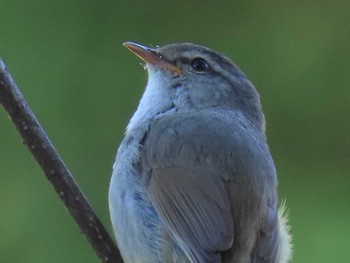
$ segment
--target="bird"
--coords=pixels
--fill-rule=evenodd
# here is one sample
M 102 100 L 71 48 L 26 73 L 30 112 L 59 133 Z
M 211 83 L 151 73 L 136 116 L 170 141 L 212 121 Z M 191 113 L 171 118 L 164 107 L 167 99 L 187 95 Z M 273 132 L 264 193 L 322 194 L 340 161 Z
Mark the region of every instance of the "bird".
M 277 190 L 278 183 L 276 169 L 268 147 L 265 132 L 265 119 L 257 90 L 237 65 L 225 55 L 203 46 L 190 43 L 179 43 L 150 47 L 133 42 L 125 42 L 124 46 L 144 61 L 148 74 L 147 84 L 138 106 L 126 128 L 125 135 L 117 152 L 108 193 L 110 216 L 117 244 L 125 263 L 288 263 L 292 253 L 291 235 L 284 204 L 279 205 Z

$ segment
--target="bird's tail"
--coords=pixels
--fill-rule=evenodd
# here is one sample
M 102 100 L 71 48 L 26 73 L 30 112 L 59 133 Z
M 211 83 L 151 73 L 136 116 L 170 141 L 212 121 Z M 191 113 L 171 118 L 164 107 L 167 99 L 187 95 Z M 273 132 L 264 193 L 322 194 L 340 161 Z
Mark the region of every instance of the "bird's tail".
M 292 237 L 290 233 L 290 227 L 288 224 L 288 211 L 286 207 L 285 200 L 283 200 L 280 205 L 279 212 L 279 223 L 280 239 L 280 243 L 278 253 L 278 263 L 286 263 L 290 261 L 292 257 L 292 251 L 293 247 L 292 242 Z

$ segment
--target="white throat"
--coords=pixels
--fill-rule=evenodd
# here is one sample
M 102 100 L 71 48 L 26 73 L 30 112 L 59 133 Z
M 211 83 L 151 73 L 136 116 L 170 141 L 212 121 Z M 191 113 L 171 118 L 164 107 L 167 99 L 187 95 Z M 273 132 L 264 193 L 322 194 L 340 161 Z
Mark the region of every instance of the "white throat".
M 127 127 L 127 131 L 132 130 L 138 123 L 152 119 L 158 115 L 165 112 L 169 110 L 173 107 L 172 97 L 170 93 L 171 91 L 170 87 L 165 83 L 169 83 L 169 81 L 166 74 L 160 70 L 152 67 L 153 66 L 147 66 L 148 70 L 148 82 L 143 95 L 141 99 L 137 109 L 130 121 Z

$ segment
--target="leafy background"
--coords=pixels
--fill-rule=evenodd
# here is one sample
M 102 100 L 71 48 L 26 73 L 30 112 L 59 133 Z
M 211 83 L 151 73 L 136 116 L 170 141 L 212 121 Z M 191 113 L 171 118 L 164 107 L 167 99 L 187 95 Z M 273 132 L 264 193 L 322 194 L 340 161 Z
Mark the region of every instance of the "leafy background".
M 175 1 L 66 1 L 34 1 L 0 0 L 0 55 L 7 65 L 33 110 L 104 223 L 110 229 L 107 200 L 107 191 L 116 149 L 122 138 L 124 129 L 139 100 L 147 79 L 138 59 L 121 46 L 122 41 L 131 40 L 150 45 L 187 41 L 203 44 L 228 55 L 242 68 L 259 90 L 267 119 L 267 131 L 269 143 L 279 174 L 279 192 L 281 198 L 286 198 L 289 208 L 295 249 L 293 262 L 347 262 L 350 257 L 350 181 L 349 177 L 350 159 L 350 79 L 350 1 Z M 5 112 L 0 109 L 0 262 L 99 262 L 22 142 Z

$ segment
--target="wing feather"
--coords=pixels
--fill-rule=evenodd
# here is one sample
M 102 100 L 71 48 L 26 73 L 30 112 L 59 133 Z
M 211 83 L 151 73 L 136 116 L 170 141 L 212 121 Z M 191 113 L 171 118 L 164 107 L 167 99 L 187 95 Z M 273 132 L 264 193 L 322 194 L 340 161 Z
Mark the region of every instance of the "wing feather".
M 232 248 L 234 241 L 234 221 L 252 213 L 259 213 L 255 209 L 260 200 L 250 202 L 257 196 L 270 196 L 275 201 L 276 178 L 273 163 L 268 151 L 263 134 L 259 138 L 252 136 L 253 132 L 243 123 L 236 124 L 240 121 L 227 115 L 207 114 L 204 119 L 200 112 L 193 115 L 183 116 L 162 119 L 152 125 L 149 132 L 142 142 L 141 153 L 141 175 L 151 201 L 168 230 L 192 263 L 217 263 L 222 262 L 222 252 Z M 259 250 L 274 255 L 276 239 L 274 237 L 268 245 L 260 245 Z M 241 235 L 252 233 L 253 229 L 243 230 L 239 229 Z M 265 185 L 272 185 L 266 190 L 258 184 L 264 185 L 264 180 L 271 181 Z M 237 205 L 240 200 L 231 200 L 233 196 L 237 199 L 239 195 L 243 196 L 242 204 Z M 253 234 L 252 239 L 246 244 L 254 244 L 257 234 Z M 234 211 L 234 204 L 246 211 Z M 245 193 L 245 187 L 255 194 Z M 254 221 L 249 218 L 249 222 L 261 222 L 260 218 Z M 245 222 L 237 222 L 239 227 L 244 226 Z M 244 209 L 246 202 L 250 204 Z M 273 263 L 275 261 L 261 261 Z M 237 189 L 237 193 L 231 193 Z

